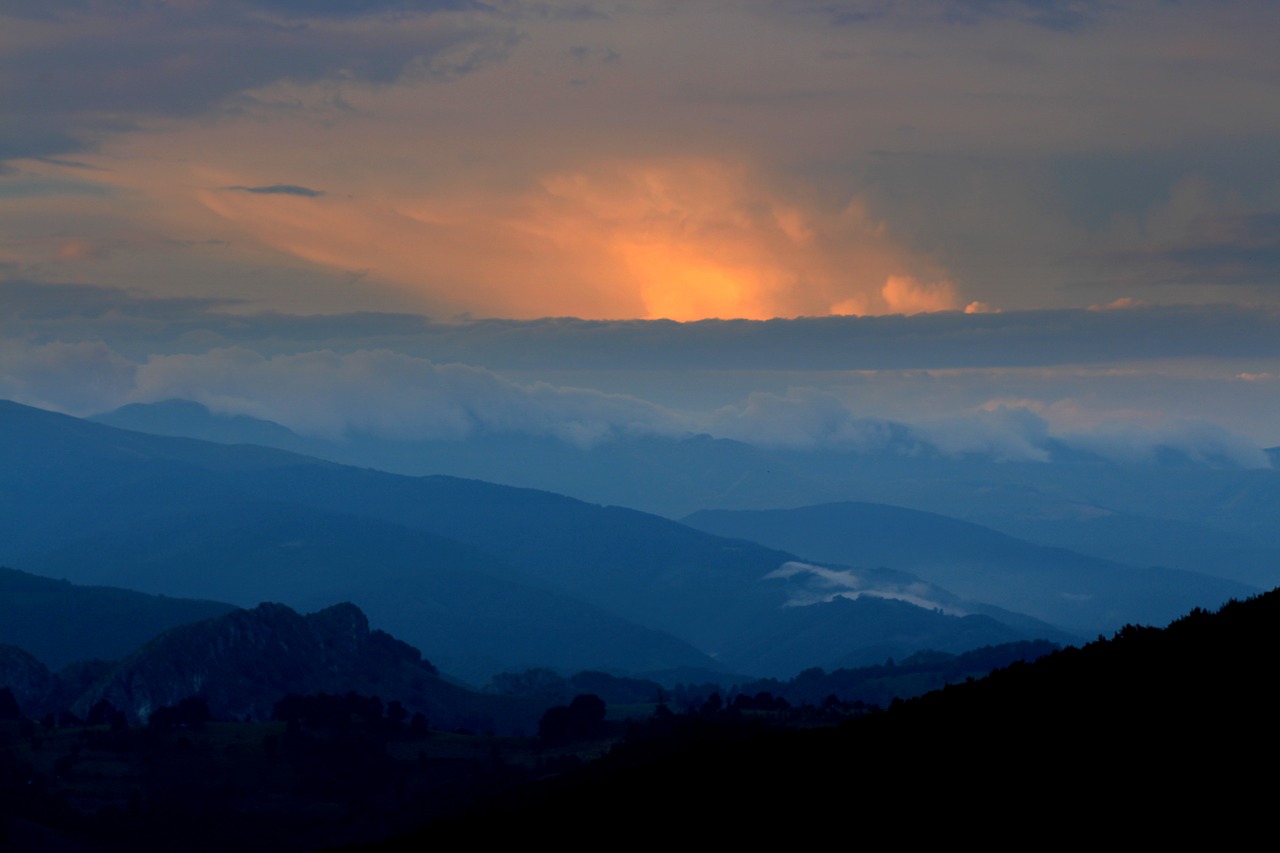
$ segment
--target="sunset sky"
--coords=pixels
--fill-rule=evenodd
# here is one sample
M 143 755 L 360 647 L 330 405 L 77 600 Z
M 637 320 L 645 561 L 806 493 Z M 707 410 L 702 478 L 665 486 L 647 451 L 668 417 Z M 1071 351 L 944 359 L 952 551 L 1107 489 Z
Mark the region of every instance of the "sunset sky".
M 1219 428 L 1245 444 L 1280 444 L 1280 4 L 1014 0 L 575 2 L 360 0 L 2 0 L 0 33 L 0 395 L 83 414 L 132 401 L 187 395 L 217 408 L 288 419 L 270 401 L 283 386 L 332 395 L 333 416 L 289 425 L 337 432 L 402 400 L 471 394 L 444 382 L 442 364 L 471 370 L 521 399 L 596 394 L 574 412 L 609 400 L 608 430 L 633 422 L 700 432 L 769 406 L 812 412 L 817 397 L 851 417 L 990 419 L 1020 412 L 1052 431 L 1145 430 L 1151 435 Z M 781 324 L 637 324 L 624 321 L 804 318 Z M 432 434 L 413 413 L 365 427 Z M 855 315 L 832 326 L 811 325 L 827 315 Z

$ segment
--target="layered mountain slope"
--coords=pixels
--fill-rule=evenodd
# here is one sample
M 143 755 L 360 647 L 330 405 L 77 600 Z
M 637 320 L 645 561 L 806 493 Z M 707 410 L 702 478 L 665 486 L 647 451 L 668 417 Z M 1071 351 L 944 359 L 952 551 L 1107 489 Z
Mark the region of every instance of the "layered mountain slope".
M 82 586 L 11 569 L 0 568 L 0 643 L 18 646 L 32 654 L 51 669 L 59 669 L 73 661 L 90 658 L 119 659 L 166 629 L 226 613 L 234 609 L 233 604 L 144 594 L 127 589 Z M 85 557 L 93 564 L 96 554 Z
M 154 403 L 134 403 L 88 419 L 92 421 L 123 429 L 158 435 L 186 437 L 227 444 L 250 444 L 318 455 L 314 451 L 325 446 L 325 442 L 307 440 L 285 427 L 270 421 L 243 415 L 218 415 L 201 404 L 188 400 L 173 399 Z
M 685 642 L 572 597 L 531 584 L 498 559 L 472 546 L 374 519 L 280 503 L 244 499 L 199 512 L 177 514 L 90 535 L 29 561 L 33 570 L 52 575 L 68 575 L 88 583 L 117 583 L 131 588 L 174 595 L 219 597 L 246 608 L 263 601 L 279 601 L 305 612 L 340 601 L 356 601 L 379 627 L 426 650 L 447 673 L 481 684 L 494 672 L 550 664 L 571 670 L 608 666 L 635 672 L 686 668 L 716 670 L 717 663 Z
M 946 454 L 922 444 L 899 425 L 884 424 L 883 445 L 866 450 L 764 448 L 706 436 L 626 438 L 582 449 L 548 437 L 477 434 L 461 441 L 395 441 L 356 434 L 334 441 L 297 436 L 280 425 L 241 416 L 218 415 L 189 400 L 135 405 L 100 416 L 102 421 L 150 432 L 282 447 L 341 462 L 413 475 L 446 474 L 564 493 L 594 502 L 622 505 L 677 518 L 704 508 L 761 509 L 853 500 L 892 504 L 968 520 L 1026 540 L 1133 565 L 1158 565 L 1223 577 L 1266 588 L 1280 582 L 1280 528 L 1272 522 L 1280 508 L 1280 470 L 1240 468 L 1226 458 L 1196 458 L 1168 447 L 1156 448 L 1150 458 L 1124 463 L 1049 441 L 1044 448 L 1049 461 L 1012 461 L 997 453 Z
M 1197 606 L 1215 606 L 1231 597 L 1242 597 L 1257 591 L 1246 585 L 1192 573 L 1156 568 L 1135 568 L 1065 550 L 1034 545 L 980 526 L 930 513 L 879 504 L 845 502 L 781 510 L 747 511 L 702 511 L 684 519 L 689 525 L 719 535 L 746 538 L 817 560 L 864 566 L 885 566 L 911 573 L 969 599 L 985 601 L 1090 635 L 1111 631 L 1122 621 L 1161 625 Z
M 438 658 L 428 631 L 416 632 L 410 621 L 481 625 L 466 642 L 483 649 L 489 625 L 524 625 L 531 640 L 574 648 L 577 658 L 541 661 L 564 666 L 637 666 L 633 659 L 668 648 L 662 667 L 690 666 L 692 654 L 659 637 L 627 661 L 598 659 L 628 648 L 626 621 L 667 634 L 762 674 L 746 653 L 763 634 L 810 619 L 829 622 L 829 602 L 819 598 L 799 605 L 774 573 L 795 559 L 792 555 L 746 542 L 727 540 L 633 510 L 595 506 L 557 495 L 444 477 L 413 478 L 345 467 L 271 450 L 140 435 L 7 403 L 0 406 L 0 434 L 9 449 L 0 465 L 0 495 L 16 512 L 0 517 L 0 556 L 77 579 L 131 584 L 150 591 L 194 593 L 249 603 L 269 597 L 313 607 L 327 594 L 368 607 L 379 625 L 400 607 L 396 631 Z M 864 636 L 851 622 L 843 639 L 827 631 L 826 658 L 808 665 L 830 665 L 857 651 Z M 955 634 L 954 617 L 925 608 L 934 631 L 912 634 L 926 643 L 934 636 Z M 533 645 L 512 652 L 508 644 L 506 665 L 532 664 Z M 976 645 L 1008 641 L 1007 630 L 973 638 Z M 541 594 L 498 590 L 496 584 L 514 581 Z M 561 603 L 545 608 L 538 602 L 555 595 Z

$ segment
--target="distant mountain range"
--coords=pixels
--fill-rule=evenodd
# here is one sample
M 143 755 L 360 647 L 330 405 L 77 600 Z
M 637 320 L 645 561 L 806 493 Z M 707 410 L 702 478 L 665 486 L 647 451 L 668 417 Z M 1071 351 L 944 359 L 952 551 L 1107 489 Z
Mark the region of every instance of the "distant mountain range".
M 541 664 L 569 669 L 600 668 L 637 672 L 738 670 L 753 675 L 788 675 L 793 668 L 861 664 L 930 647 L 952 650 L 1038 636 L 1062 637 L 1055 628 L 1010 613 L 1009 623 L 950 615 L 928 596 L 951 602 L 955 596 L 925 587 L 911 612 L 874 594 L 878 583 L 894 598 L 904 576 L 874 577 L 863 601 L 795 603 L 793 582 L 771 574 L 798 558 L 791 554 L 702 533 L 666 519 L 616 507 L 600 507 L 557 495 L 444 477 L 413 478 L 342 466 L 270 449 L 144 435 L 11 404 L 0 404 L 0 436 L 7 451 L 0 463 L 0 497 L 7 505 L 0 519 L 0 558 L 17 566 L 83 583 L 118 584 L 151 593 L 212 598 L 247 606 L 271 599 L 306 610 L 349 599 L 365 609 L 374 623 L 423 649 L 446 670 L 477 681 L 497 671 Z M 867 620 L 889 625 L 894 607 L 912 614 L 911 630 L 881 631 L 868 646 Z M 760 644 L 761 636 L 791 635 L 789 656 Z
M 267 599 L 307 611 L 350 600 L 367 612 L 372 623 L 419 647 L 445 670 L 479 682 L 495 672 L 534 665 L 650 673 L 735 671 L 750 675 L 788 676 L 805 667 L 856 666 L 931 648 L 953 651 L 1029 638 L 1070 639 L 1060 628 L 1004 604 L 948 590 L 900 567 L 898 558 L 885 551 L 884 570 L 862 558 L 825 562 L 805 550 L 780 550 L 741 539 L 726 539 L 641 511 L 595 505 L 561 495 L 442 476 L 411 477 L 345 466 L 268 448 L 148 435 L 0 402 L 0 559 L 16 567 L 81 583 L 114 584 L 154 594 L 215 599 L 249 607 Z M 1229 582 L 1096 564 L 1076 555 L 1060 555 L 1055 571 L 1032 565 L 1050 556 L 1022 543 L 1025 598 L 1038 605 L 1064 594 L 1095 603 L 1053 613 L 1085 614 L 1059 623 L 1093 634 L 1133 621 L 1168 619 L 1196 605 L 1213 605 L 1249 589 Z M 996 552 L 973 550 L 976 532 L 959 535 L 939 522 L 915 534 L 956 552 L 969 568 L 952 576 L 971 581 Z M 994 562 L 1006 579 L 988 586 L 998 594 L 1018 564 Z M 1062 588 L 1063 578 L 1077 568 L 1084 579 Z M 1104 568 L 1128 581 L 1107 587 Z
M 626 506 L 678 519 L 703 509 L 759 510 L 851 501 L 891 504 L 970 521 L 1028 541 L 1130 565 L 1157 565 L 1232 579 L 1263 589 L 1280 584 L 1280 474 L 1275 466 L 1280 450 L 1270 449 L 1271 469 L 1241 469 L 1222 457 L 1194 458 L 1171 447 L 1157 448 L 1146 462 L 1123 464 L 1048 441 L 1045 461 L 1008 461 L 993 453 L 945 454 L 890 432 L 879 450 L 854 450 L 765 448 L 707 436 L 622 438 L 580 449 L 553 438 L 479 433 L 459 441 L 394 441 L 356 433 L 336 440 L 300 436 L 277 424 L 244 416 L 219 415 L 196 403 L 178 400 L 128 406 L 97 417 L 101 422 L 146 432 L 277 447 L 335 461 L 410 475 L 444 474 L 553 491 L 593 502 Z

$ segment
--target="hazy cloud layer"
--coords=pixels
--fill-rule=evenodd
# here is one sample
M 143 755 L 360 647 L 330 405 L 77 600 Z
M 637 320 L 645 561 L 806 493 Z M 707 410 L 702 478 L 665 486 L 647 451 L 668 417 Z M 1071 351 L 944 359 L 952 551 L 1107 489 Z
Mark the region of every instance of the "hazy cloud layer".
M 392 439 L 456 440 L 483 433 L 553 436 L 582 448 L 623 436 L 673 434 L 687 431 L 692 423 L 676 414 L 638 399 L 594 391 L 552 387 L 546 384 L 518 385 L 483 369 L 459 364 L 442 365 L 385 351 L 360 351 L 341 355 L 327 350 L 266 358 L 241 348 L 215 350 L 199 355 L 156 356 L 137 368 L 131 400 L 195 399 L 216 411 L 252 415 L 281 423 L 301 433 L 332 438 L 361 433 Z
M 1280 443 L 1280 315 L 1273 309 L 1229 306 L 1169 307 L 1130 305 L 1094 310 L 819 318 L 763 321 L 617 322 L 568 319 L 436 321 L 414 314 L 374 313 L 311 315 L 246 313 L 244 302 L 154 296 L 113 288 L 0 281 L 0 331 L 8 396 L 77 413 L 95 412 L 127 400 L 137 365 L 206 365 L 188 381 L 175 367 L 166 386 L 149 389 L 149 398 L 226 393 L 238 375 L 282 376 L 305 365 L 330 365 L 299 386 L 322 398 L 324 381 L 344 389 L 359 372 L 333 366 L 361 351 L 396 409 L 395 388 L 413 388 L 411 374 L 433 375 L 441 365 L 466 364 L 515 387 L 577 388 L 646 401 L 657 409 L 634 419 L 644 431 L 699 429 L 727 437 L 792 447 L 905 448 L 913 442 L 951 453 L 977 452 L 1029 459 L 1045 457 L 1044 426 L 1055 436 L 1107 432 L 1099 454 L 1142 454 L 1125 448 L 1124 424 L 1139 430 L 1138 447 L 1152 445 L 1148 438 L 1174 430 L 1164 441 L 1178 443 L 1176 423 L 1212 423 L 1268 446 Z M 331 401 L 314 404 L 335 410 L 328 423 L 343 423 L 347 392 L 335 392 Z M 625 432 L 629 418 L 601 417 Z
M 369 316 L 365 341 L 381 340 L 378 349 L 351 345 L 361 318 L 276 318 L 224 316 L 221 330 L 203 329 L 182 314 L 203 315 L 206 305 L 160 303 L 152 316 L 127 313 L 87 298 L 81 308 L 50 319 L 51 312 L 25 310 L 28 334 L 3 339 L 0 396 L 83 415 L 131 403 L 190 398 L 222 413 L 251 415 L 280 423 L 301 433 L 333 439 L 359 434 L 399 440 L 458 440 L 483 434 L 550 436 L 581 448 L 629 437 L 704 434 L 772 448 L 931 456 L 978 456 L 999 461 L 1050 461 L 1065 448 L 1123 462 L 1155 462 L 1163 448 L 1206 463 L 1259 468 L 1267 464 L 1258 442 L 1274 435 L 1276 372 L 1203 377 L 1196 386 L 1209 406 L 1203 413 L 1177 406 L 1189 377 L 1176 376 L 1162 389 L 1159 372 L 1119 371 L 1105 396 L 1097 393 L 1100 377 L 1069 368 L 1055 371 L 849 371 L 818 368 L 786 374 L 784 391 L 717 392 L 728 401 L 708 408 L 712 390 L 724 383 L 722 371 L 649 368 L 660 382 L 681 385 L 695 404 L 656 400 L 604 370 L 579 385 L 507 377 L 486 367 L 393 350 L 388 343 L 419 343 L 434 327 L 420 318 Z M 133 330 L 140 324 L 161 325 L 164 313 L 175 330 L 169 344 L 187 351 L 128 353 L 97 339 L 47 341 L 32 329 Z M 747 388 L 776 381 L 769 371 L 738 371 Z M 555 351 L 556 340 L 534 323 L 547 353 L 573 361 L 575 351 Z M 344 340 L 343 348 L 316 348 L 327 333 Z M 265 352 L 223 339 L 238 332 Z M 1023 393 L 991 397 L 992 386 Z M 918 349 L 923 328 L 904 341 Z M 643 361 L 644 352 L 632 351 L 633 363 Z M 91 296 L 102 292 L 70 289 Z M 472 352 L 483 359 L 484 345 Z

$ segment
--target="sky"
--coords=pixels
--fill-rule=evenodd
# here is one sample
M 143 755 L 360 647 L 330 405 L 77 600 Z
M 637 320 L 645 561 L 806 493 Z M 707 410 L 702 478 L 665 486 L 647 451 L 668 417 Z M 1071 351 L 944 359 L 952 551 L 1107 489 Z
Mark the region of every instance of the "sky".
M 1211 435 L 1252 446 L 1280 444 L 1280 167 L 1280 5 L 1256 2 L 1012 0 L 581 2 L 406 0 L 0 0 L 0 395 L 81 415 L 175 395 L 329 434 L 355 428 L 431 437 L 550 423 L 565 437 L 684 430 L 778 443 L 834 440 L 830 417 L 990 426 L 1001 418 L 1055 434 Z

